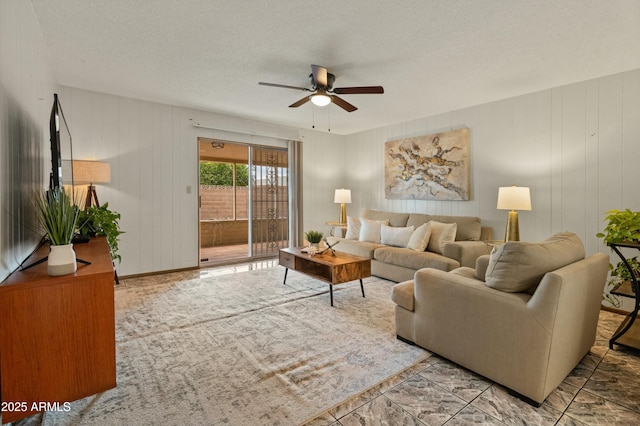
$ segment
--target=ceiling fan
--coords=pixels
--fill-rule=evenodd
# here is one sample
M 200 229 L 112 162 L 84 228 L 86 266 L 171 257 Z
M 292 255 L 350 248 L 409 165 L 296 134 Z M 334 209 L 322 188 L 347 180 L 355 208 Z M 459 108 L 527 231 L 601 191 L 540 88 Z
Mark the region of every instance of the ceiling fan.
M 315 65 L 311 65 L 312 73 L 308 76 L 311 83 L 311 88 L 307 88 L 271 83 L 261 82 L 257 83 L 261 85 L 307 91 L 314 93 L 299 100 L 288 107 L 294 108 L 298 107 L 310 101 L 319 106 L 325 106 L 332 102 L 346 111 L 351 113 L 358 108 L 336 95 L 339 94 L 381 94 L 385 92 L 382 86 L 370 86 L 352 87 L 332 88 L 336 77 L 327 71 L 325 67 Z

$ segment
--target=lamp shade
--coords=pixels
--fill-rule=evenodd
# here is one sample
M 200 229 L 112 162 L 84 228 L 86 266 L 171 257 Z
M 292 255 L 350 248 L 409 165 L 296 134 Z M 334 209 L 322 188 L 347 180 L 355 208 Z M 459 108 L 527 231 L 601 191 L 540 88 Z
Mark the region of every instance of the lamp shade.
M 334 203 L 344 203 L 346 204 L 351 203 L 351 191 L 348 189 L 336 189 L 335 192 L 334 199 Z
M 530 191 L 529 187 L 516 187 L 515 185 L 510 187 L 500 187 L 498 192 L 497 209 L 504 210 L 524 210 L 528 211 L 532 210 L 531 204 Z
M 72 160 L 73 182 L 75 184 L 91 184 L 110 183 L 110 164 L 105 162 L 84 160 Z M 69 167 L 69 161 L 65 161 L 67 167 Z

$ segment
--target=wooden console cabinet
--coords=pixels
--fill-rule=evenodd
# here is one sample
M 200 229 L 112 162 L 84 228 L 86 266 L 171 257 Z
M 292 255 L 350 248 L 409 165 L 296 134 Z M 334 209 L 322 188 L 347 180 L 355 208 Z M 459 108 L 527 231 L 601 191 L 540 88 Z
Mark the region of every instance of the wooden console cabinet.
M 59 403 L 60 408 L 66 403 L 116 387 L 114 292 L 114 269 L 105 237 L 97 237 L 88 243 L 73 245 L 77 258 L 89 261 L 90 265 L 79 263 L 77 272 L 66 276 L 48 277 L 46 262 L 23 271 L 16 271 L 0 284 L 0 397 L 3 409 L 13 407 L 15 411 L 2 411 L 2 423 L 12 422 L 40 411 L 37 407 L 41 403 Z M 32 255 L 25 265 L 47 256 L 49 246 L 45 246 Z

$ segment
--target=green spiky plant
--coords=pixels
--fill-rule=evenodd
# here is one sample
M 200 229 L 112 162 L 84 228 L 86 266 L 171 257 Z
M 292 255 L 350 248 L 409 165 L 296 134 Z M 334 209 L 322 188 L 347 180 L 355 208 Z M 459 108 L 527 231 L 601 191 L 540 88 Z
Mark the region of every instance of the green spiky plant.
M 71 243 L 75 235 L 79 217 L 79 210 L 71 198 L 63 189 L 58 187 L 45 192 L 36 197 L 35 201 L 37 212 L 39 222 L 44 229 L 51 244 L 54 245 L 66 245 Z
M 312 230 L 305 233 L 305 237 L 309 243 L 316 244 L 321 242 L 323 237 L 323 235 L 321 232 Z

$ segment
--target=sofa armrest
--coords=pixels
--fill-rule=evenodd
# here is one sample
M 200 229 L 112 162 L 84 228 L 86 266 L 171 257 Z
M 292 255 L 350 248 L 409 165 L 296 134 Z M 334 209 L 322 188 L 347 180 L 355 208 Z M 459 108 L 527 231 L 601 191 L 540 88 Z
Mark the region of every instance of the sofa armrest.
M 480 255 L 476 260 L 474 275 L 475 278 L 484 282 L 485 281 L 486 273 L 490 260 L 490 255 Z
M 594 341 L 605 282 L 608 271 L 609 256 L 602 253 L 597 253 L 582 260 L 545 274 L 528 303 L 529 307 L 541 324 L 548 329 L 555 328 L 556 342 L 562 342 L 572 347 L 590 348 Z M 576 328 L 576 323 L 581 326 Z
M 409 280 L 396 284 L 392 287 L 391 296 L 392 301 L 396 303 L 399 306 L 407 310 L 412 312 L 414 309 L 414 284 L 413 280 Z
M 537 373 L 545 371 L 552 340 L 552 331 L 540 323 L 539 318 L 529 305 L 530 295 L 523 293 L 507 293 L 487 287 L 485 283 L 465 274 L 456 274 L 430 269 L 416 271 L 414 283 L 415 301 L 414 342 L 419 345 L 479 374 L 489 378 L 537 401 L 543 394 L 545 377 Z
M 429 268 L 417 270 L 414 281 L 415 312 L 430 318 L 420 322 L 427 328 L 432 328 L 435 319 L 440 326 L 451 327 L 451 331 L 468 332 L 476 328 L 485 329 L 491 334 L 500 334 L 502 339 L 506 335 L 498 330 L 514 327 L 513 331 L 520 330 L 523 325 L 520 316 L 529 316 L 532 323 L 539 325 L 539 321 L 530 313 L 528 303 L 532 296 L 525 293 L 507 293 L 487 287 L 484 282 L 473 277 L 466 273 L 446 272 Z M 492 347 L 484 344 L 479 347 Z M 433 334 L 433 330 L 428 332 L 424 330 L 428 334 Z M 466 267 L 460 270 L 471 270 Z M 458 338 L 454 340 L 465 340 Z
M 483 241 L 457 241 L 445 244 L 443 254 L 446 256 L 459 262 L 460 266 L 464 266 L 474 268 L 476 260 L 480 255 L 490 254 L 492 247 Z

